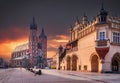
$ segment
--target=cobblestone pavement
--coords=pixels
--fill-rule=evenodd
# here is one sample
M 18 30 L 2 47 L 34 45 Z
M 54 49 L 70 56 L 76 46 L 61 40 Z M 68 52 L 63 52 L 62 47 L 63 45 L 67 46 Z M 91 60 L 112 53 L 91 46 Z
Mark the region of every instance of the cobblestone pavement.
M 0 83 L 120 83 L 120 74 L 107 74 L 93 73 L 87 72 L 71 71 L 64 71 L 45 69 L 42 70 L 42 75 L 36 75 L 22 68 L 23 69 L 18 68 L 14 68 L 12 69 L 0 69 Z
M 105 83 L 120 83 L 120 74 L 115 74 L 111 73 L 113 74 L 109 73 L 99 73 L 87 72 L 73 71 L 68 71 L 54 70 L 49 70 L 44 72 L 60 72 L 58 73 L 63 74 L 70 75 L 70 77 L 73 76 L 75 76 L 71 78 L 74 79 L 74 78 L 77 79 L 89 80 L 96 81 L 98 83 L 98 82 Z M 44 71 L 44 70 L 43 69 L 43 71 Z
M 67 75 L 63 74 L 59 76 L 60 75 L 56 76 L 52 74 L 46 73 L 46 71 L 50 72 L 48 71 L 50 70 L 43 70 L 42 69 L 43 73 L 42 75 L 36 75 L 24 69 L 14 68 L 16 69 L 7 69 L 6 71 L 2 70 L 0 73 L 0 79 L 1 77 L 0 83 L 96 83 L 96 82 L 88 80 L 81 80 L 66 78 L 63 77 L 68 76 L 70 75 Z M 52 73 L 55 71 L 50 71 Z M 57 71 L 56 74 L 58 74 Z M 4 76 L 4 77 L 1 76 L 5 75 Z

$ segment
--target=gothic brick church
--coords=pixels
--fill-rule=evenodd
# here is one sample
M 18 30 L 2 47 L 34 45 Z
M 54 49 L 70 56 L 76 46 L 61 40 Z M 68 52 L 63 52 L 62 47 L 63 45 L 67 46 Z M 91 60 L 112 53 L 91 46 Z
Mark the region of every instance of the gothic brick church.
M 38 33 L 37 23 L 36 25 L 35 19 L 33 16 L 33 21 L 30 25 L 29 38 L 29 42 L 25 44 L 17 46 L 16 47 L 13 51 L 11 55 L 11 61 L 13 66 L 16 67 L 22 66 L 23 67 L 32 67 L 36 66 L 41 68 L 45 68 L 43 67 L 47 66 L 47 37 L 44 32 L 44 31 L 43 27 L 40 34 L 36 34 Z

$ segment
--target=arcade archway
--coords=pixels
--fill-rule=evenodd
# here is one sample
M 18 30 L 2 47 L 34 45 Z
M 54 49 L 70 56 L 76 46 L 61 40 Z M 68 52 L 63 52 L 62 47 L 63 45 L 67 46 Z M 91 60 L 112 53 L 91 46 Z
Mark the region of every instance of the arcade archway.
M 69 56 L 67 56 L 67 70 L 71 70 L 71 57 Z
M 77 70 L 77 57 L 78 56 L 74 55 L 72 57 L 72 70 L 75 70 L 73 71 Z
M 113 72 L 120 72 L 120 53 L 116 53 L 116 55 L 115 53 L 112 59 L 111 67 Z
M 97 55 L 93 55 L 91 59 L 91 72 L 98 72 L 99 66 L 99 60 Z

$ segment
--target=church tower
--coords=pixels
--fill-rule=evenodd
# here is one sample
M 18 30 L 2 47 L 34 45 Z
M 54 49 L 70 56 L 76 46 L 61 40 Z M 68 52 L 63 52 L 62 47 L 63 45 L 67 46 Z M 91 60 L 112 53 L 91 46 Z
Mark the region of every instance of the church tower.
M 33 21 L 30 25 L 30 29 L 29 40 L 29 46 L 30 58 L 30 62 L 31 66 L 37 66 L 37 24 L 35 22 L 35 18 L 33 16 Z
M 47 37 L 44 32 L 44 31 L 43 27 L 41 33 L 38 38 L 38 42 L 39 48 L 42 50 L 43 56 L 44 67 L 45 66 L 47 65 Z

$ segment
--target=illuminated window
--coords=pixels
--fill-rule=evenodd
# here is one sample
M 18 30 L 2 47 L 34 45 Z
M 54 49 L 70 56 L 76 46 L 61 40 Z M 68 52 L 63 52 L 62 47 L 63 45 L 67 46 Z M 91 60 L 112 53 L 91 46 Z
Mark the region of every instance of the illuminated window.
M 105 40 L 105 32 L 100 32 L 100 40 Z

